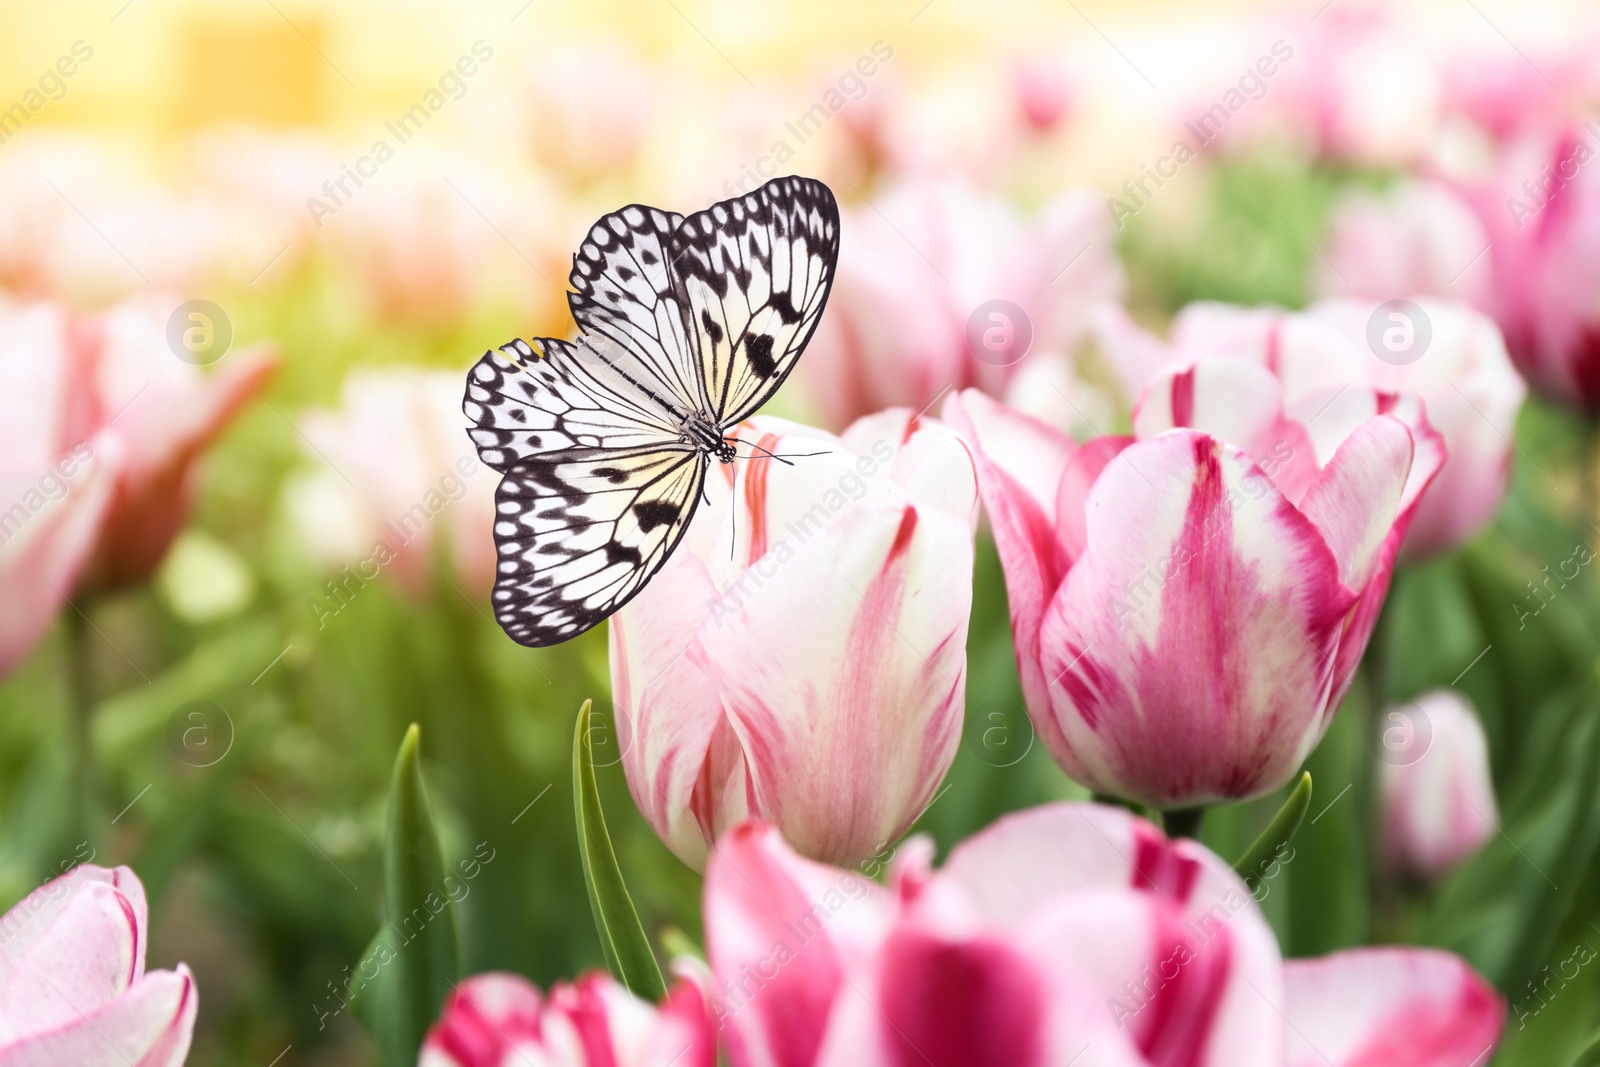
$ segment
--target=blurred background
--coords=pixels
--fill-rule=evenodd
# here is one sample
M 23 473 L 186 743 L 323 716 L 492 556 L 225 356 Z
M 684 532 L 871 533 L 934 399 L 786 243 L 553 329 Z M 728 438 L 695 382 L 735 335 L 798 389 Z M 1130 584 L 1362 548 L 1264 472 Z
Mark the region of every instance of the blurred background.
M 494 475 L 476 463 L 458 413 L 464 369 L 490 345 L 572 329 L 563 296 L 572 253 L 594 218 L 632 200 L 688 212 L 787 172 L 828 181 L 846 214 L 839 284 L 813 348 L 768 411 L 836 428 L 886 405 L 932 405 L 948 387 L 983 387 L 1080 436 L 1126 430 L 1129 404 L 1094 341 L 1097 307 L 1114 300 L 1154 329 L 1196 298 L 1297 308 L 1323 295 L 1454 297 L 1493 307 L 1500 275 L 1488 236 L 1544 157 L 1516 152 L 1600 104 L 1600 16 L 1581 2 L 1211 4 L 946 0 L 755 4 L 702 0 L 569 4 L 543 0 L 22 0 L 0 6 L 0 343 L 7 353 L 2 506 L 24 509 L 0 546 L 0 566 L 72 575 L 56 601 L 1 604 L 0 906 L 73 862 L 132 863 L 152 895 L 151 966 L 189 962 L 202 994 L 193 1064 L 375 1064 L 376 1051 L 337 993 L 379 922 L 387 776 L 406 724 L 417 722 L 448 861 L 488 855 L 459 905 L 467 972 L 511 968 L 544 983 L 602 963 L 577 862 L 569 775 L 573 718 L 583 698 L 610 707 L 605 628 L 549 651 L 516 647 L 488 617 Z M 1263 901 L 1287 955 L 1397 939 L 1463 951 L 1514 1005 L 1498 1064 L 1564 1064 L 1600 1014 L 1600 970 L 1573 962 L 1600 939 L 1600 721 L 1594 689 L 1600 599 L 1591 573 L 1552 593 L 1548 573 L 1595 539 L 1590 420 L 1549 388 L 1512 423 L 1511 492 L 1494 521 L 1459 549 L 1401 569 L 1366 668 L 1311 765 L 1318 791 L 1292 863 Z M 1472 696 L 1488 733 L 1504 831 L 1445 881 L 1423 885 L 1386 871 L 1375 843 L 1378 707 L 1450 683 Z M 969 658 L 968 736 L 947 785 L 919 823 L 945 848 L 1005 811 L 1082 793 L 1033 742 L 1019 695 L 999 565 L 981 533 Z M 622 864 L 652 934 L 698 941 L 698 883 L 638 818 L 614 758 L 599 772 Z M 964 340 L 971 310 L 1000 297 L 1028 309 L 1033 350 L 1005 369 L 972 359 Z M 1216 812 L 1206 838 L 1226 856 L 1241 852 L 1281 799 Z M 27 422 L 59 402 L 87 429 L 40 444 Z M 95 441 L 80 470 L 58 469 L 62 441 Z M 1473 199 L 1509 166 L 1518 180 Z

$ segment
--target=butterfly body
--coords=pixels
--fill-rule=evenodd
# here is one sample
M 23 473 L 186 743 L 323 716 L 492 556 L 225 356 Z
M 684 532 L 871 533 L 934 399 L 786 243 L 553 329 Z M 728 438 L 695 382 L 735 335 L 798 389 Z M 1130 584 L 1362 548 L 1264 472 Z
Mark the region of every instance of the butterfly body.
M 493 595 L 496 618 L 513 640 L 536 647 L 564 641 L 594 626 L 637 594 L 680 542 L 696 509 L 711 459 L 730 464 L 736 457 L 728 432 L 757 410 L 785 381 L 821 317 L 836 265 L 839 234 L 837 206 L 826 185 L 790 176 L 687 217 L 642 205 L 629 205 L 598 220 L 574 257 L 569 304 L 579 329 L 576 340 L 520 339 L 487 352 L 468 373 L 464 408 L 482 461 L 502 473 L 496 504 L 497 579 Z

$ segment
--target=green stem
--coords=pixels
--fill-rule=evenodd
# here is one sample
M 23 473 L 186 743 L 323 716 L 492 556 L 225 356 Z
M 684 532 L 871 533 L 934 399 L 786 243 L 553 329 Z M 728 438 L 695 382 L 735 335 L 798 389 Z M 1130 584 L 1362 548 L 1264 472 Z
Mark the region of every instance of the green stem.
M 67 644 L 65 660 L 67 674 L 69 765 L 68 831 L 75 841 L 91 841 L 90 825 L 96 792 L 92 742 L 92 724 L 94 708 L 94 690 L 92 656 L 89 646 L 89 620 L 81 610 L 75 608 L 67 614 Z
M 1185 809 L 1168 810 L 1162 812 L 1163 827 L 1169 838 L 1187 838 L 1199 841 L 1202 824 L 1206 810 L 1203 806 Z

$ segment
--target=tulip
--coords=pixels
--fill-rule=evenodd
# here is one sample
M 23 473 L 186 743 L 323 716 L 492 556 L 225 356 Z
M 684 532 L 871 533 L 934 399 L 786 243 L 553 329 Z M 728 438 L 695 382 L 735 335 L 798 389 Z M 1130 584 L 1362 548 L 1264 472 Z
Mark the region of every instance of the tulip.
M 921 409 L 937 400 L 942 391 L 976 386 L 998 396 L 1027 355 L 1016 348 L 1031 333 L 1028 351 L 1042 356 L 1070 350 L 1085 330 L 1090 305 L 1120 294 L 1123 277 L 1111 245 L 1112 229 L 1102 205 L 1086 193 L 1068 191 L 1047 204 L 1029 225 L 1005 202 L 965 184 L 921 182 L 900 187 L 868 206 L 844 212 L 840 262 L 828 309 L 799 368 L 825 418 L 832 426 L 895 405 Z M 983 349 L 985 331 L 996 330 L 998 349 L 978 351 L 969 342 L 969 328 L 975 329 Z M 984 306 L 1006 300 L 1022 313 L 999 307 Z
M 1344 194 L 1335 206 L 1324 245 L 1325 257 L 1316 263 L 1316 286 L 1319 292 L 1335 296 L 1367 297 L 1375 301 L 1435 297 L 1444 300 L 1464 300 L 1481 307 L 1488 290 L 1488 265 L 1481 259 L 1489 241 L 1470 205 L 1443 183 L 1418 178 L 1399 182 L 1381 195 L 1357 189 Z
M 187 967 L 145 973 L 148 915 L 143 886 L 130 869 L 82 865 L 38 888 L 0 919 L 0 1062 L 5 1067 L 67 1063 L 77 1067 L 174 1067 L 183 1063 L 189 1050 L 198 1004 L 194 979 Z
M 1202 1067 L 1470 1067 L 1498 1042 L 1505 1007 L 1491 987 L 1451 953 L 1420 949 L 1365 949 L 1285 963 L 1258 905 L 1295 853 L 1285 847 L 1263 868 L 1254 894 L 1223 861 L 1193 841 L 1167 841 L 1157 829 L 1118 808 L 1061 802 L 1008 816 L 954 848 L 940 871 L 930 870 L 925 843 L 909 843 L 894 860 L 889 890 L 856 871 L 828 867 L 797 856 L 772 826 L 754 820 L 729 832 L 707 868 L 704 911 L 709 958 L 717 985 L 713 1003 L 732 1067 L 956 1067 L 1164 1067 L 1178 1063 Z
M 210 375 L 177 358 L 169 348 L 165 328 L 176 301 L 143 300 L 121 304 L 102 316 L 80 317 L 47 302 L 0 307 L 0 510 L 0 585 L 8 608 L 0 622 L 0 674 L 16 664 L 43 635 L 72 592 L 97 592 L 141 581 L 153 572 L 187 517 L 202 451 L 222 432 L 274 366 L 274 358 L 257 348 L 232 354 Z
M 1197 302 L 1178 314 L 1169 346 L 1134 326 L 1118 308 L 1103 308 L 1097 321 L 1098 337 L 1125 386 L 1134 395 L 1155 374 L 1208 357 L 1241 357 L 1267 366 L 1278 377 L 1288 404 L 1353 383 L 1384 391 L 1415 394 L 1424 401 L 1429 423 L 1442 434 L 1448 457 L 1432 487 L 1420 501 L 1404 545 L 1405 558 L 1419 558 L 1451 548 L 1477 533 L 1493 517 L 1508 487 L 1515 425 L 1526 390 L 1508 357 L 1494 322 L 1464 305 L 1417 298 L 1430 340 L 1412 362 L 1395 362 L 1373 347 L 1367 331 L 1378 305 L 1368 301 L 1328 299 L 1299 314 Z M 1407 320 L 1415 340 L 1425 328 Z M 1385 329 L 1399 320 L 1384 319 Z
M 962 723 L 977 491 L 971 456 L 956 434 L 901 410 L 859 421 L 841 438 L 765 416 L 743 425 L 735 435 L 741 451 L 759 455 L 709 472 L 704 504 L 675 553 L 639 595 L 611 619 L 611 671 L 625 773 L 640 811 L 683 862 L 699 868 L 720 832 L 754 814 L 776 823 L 802 853 L 831 861 L 854 862 L 902 834 L 928 802 L 954 758 Z
M 289 484 L 287 501 L 301 539 L 312 556 L 327 568 L 345 566 L 332 595 L 314 608 L 320 622 L 381 572 L 389 573 L 410 596 L 421 596 L 428 587 L 433 564 L 442 551 L 463 594 L 475 599 L 485 596 L 493 580 L 495 562 L 492 532 L 497 477 L 480 463 L 460 423 L 459 376 L 453 372 L 392 368 L 354 371 L 346 379 L 339 411 L 311 411 L 302 420 L 302 432 L 318 467 Z
M 1385 596 L 1397 551 L 1419 497 L 1438 469 L 1443 448 L 1415 402 L 1355 386 L 1283 410 L 1276 381 L 1266 369 L 1244 360 L 1206 360 L 1153 381 L 1134 414 L 1135 438 L 1100 438 L 1079 447 L 1064 435 L 970 390 L 947 401 L 944 418 L 964 434 L 977 452 L 980 485 L 1006 578 L 1016 652 L 1028 711 L 1046 747 L 1069 774 L 1092 789 L 1172 810 L 1256 796 L 1285 784 L 1319 740 L 1348 687 Z
M 1465 190 L 1488 234 L 1490 277 L 1488 309 L 1503 329 L 1510 355 L 1535 389 L 1554 399 L 1590 410 L 1600 409 L 1600 251 L 1600 177 L 1593 157 L 1600 151 L 1600 119 L 1569 129 L 1556 138 L 1526 137 L 1508 149 L 1494 178 Z
M 1385 855 L 1392 868 L 1432 881 L 1442 878 L 1497 834 L 1499 823 L 1490 770 L 1488 744 L 1472 703 L 1456 690 L 1441 689 L 1426 694 L 1407 706 L 1389 709 L 1381 719 L 1386 743 L 1380 770 Z M 1400 744 L 1389 746 L 1390 731 L 1405 732 Z
M 531 982 L 515 974 L 490 972 L 464 980 L 447 1000 L 443 1013 L 425 1037 L 417 1067 L 518 1067 L 537 1063 L 541 1067 L 715 1067 L 716 1041 L 702 991 L 693 979 L 680 979 L 659 1008 L 640 1000 L 603 973 L 589 974 L 573 984 L 558 984 L 545 999 Z

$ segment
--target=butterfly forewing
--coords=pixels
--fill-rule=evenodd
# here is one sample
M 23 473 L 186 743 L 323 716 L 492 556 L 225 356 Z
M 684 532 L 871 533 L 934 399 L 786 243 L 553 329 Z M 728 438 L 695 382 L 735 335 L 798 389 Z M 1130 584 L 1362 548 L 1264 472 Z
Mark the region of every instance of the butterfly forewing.
M 595 350 L 540 337 L 533 346 L 522 339 L 485 353 L 469 372 L 463 409 L 473 424 L 468 432 L 485 464 L 503 473 L 530 456 L 576 448 L 626 448 L 677 443 L 681 418 L 651 397 L 630 388 Z
M 781 386 L 813 332 L 828 297 L 837 257 L 840 226 L 836 203 L 826 185 L 811 179 L 792 177 L 773 180 L 751 194 L 721 202 L 686 218 L 671 236 L 671 264 L 680 284 L 696 343 L 712 414 L 719 426 L 728 427 L 751 415 Z
M 532 457 L 509 470 L 497 490 L 495 533 L 499 560 L 493 602 L 497 620 L 513 639 L 524 645 L 542 646 L 564 641 L 594 626 L 631 598 L 656 571 L 681 539 L 700 491 L 707 459 L 692 447 L 670 449 L 581 449 Z
M 581 339 L 604 350 L 603 339 L 612 343 L 611 361 L 621 364 L 623 353 L 631 354 L 644 366 L 632 369 L 646 387 L 670 393 L 684 413 L 704 410 L 708 399 L 682 305 L 676 295 L 668 261 L 671 234 L 683 221 L 682 215 L 640 205 L 630 205 L 599 219 L 575 256 L 568 303 L 581 332 Z

